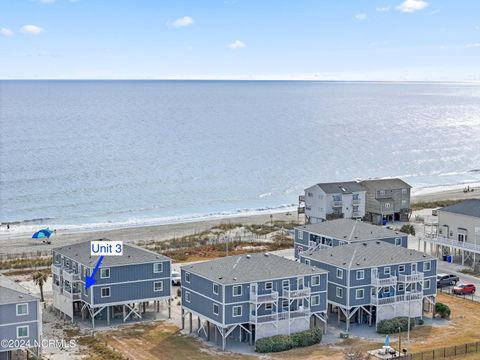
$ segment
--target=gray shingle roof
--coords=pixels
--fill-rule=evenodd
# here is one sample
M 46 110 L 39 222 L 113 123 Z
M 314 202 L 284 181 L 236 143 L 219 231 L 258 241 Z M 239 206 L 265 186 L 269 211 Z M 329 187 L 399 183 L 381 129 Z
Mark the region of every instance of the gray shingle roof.
M 381 241 L 368 241 L 370 242 L 354 243 L 339 246 L 328 249 L 322 249 L 317 251 L 300 253 L 302 256 L 347 269 L 357 269 L 404 263 L 419 261 L 428 261 L 436 258 L 421 252 L 394 245 Z
M 317 184 L 325 193 L 330 194 L 334 194 L 338 193 L 347 194 L 355 192 L 361 192 L 366 190 L 358 183 L 353 181 L 349 182 L 339 182 L 325 183 L 321 183 Z
M 394 190 L 406 188 L 412 188 L 409 184 L 402 180 L 398 178 L 390 178 L 388 179 L 379 179 L 365 180 L 360 182 L 361 185 L 365 187 L 369 190 L 375 189 L 382 190 Z
M 385 227 L 374 225 L 360 221 L 349 219 L 338 219 L 334 220 L 331 220 L 320 223 L 307 225 L 296 228 L 302 230 L 306 230 L 313 233 L 340 240 L 355 241 L 362 241 L 380 239 L 402 236 L 406 236 L 406 234 L 388 229 Z
M 326 271 L 287 259 L 273 254 L 255 253 L 255 254 L 235 256 L 231 256 L 209 261 L 183 266 L 182 270 L 194 273 L 218 283 L 225 284 L 243 283 L 273 279 L 278 279 L 302 275 L 320 274 Z
M 0 305 L 4 304 L 21 303 L 27 301 L 34 301 L 39 299 L 26 289 L 6 277 L 7 276 L 0 275 Z
M 156 261 L 165 261 L 170 260 L 169 258 L 160 254 L 129 244 L 123 243 L 123 256 L 105 256 L 102 262 L 102 265 L 107 266 L 117 266 L 134 264 L 155 262 Z M 63 255 L 81 264 L 91 267 L 95 266 L 99 257 L 99 256 L 90 256 L 90 245 L 91 241 L 86 241 L 75 244 L 56 248 L 52 250 Z M 94 241 L 110 241 L 107 239 L 95 239 Z
M 470 199 L 462 202 L 444 207 L 438 210 L 441 211 L 448 212 L 480 218 L 480 199 Z

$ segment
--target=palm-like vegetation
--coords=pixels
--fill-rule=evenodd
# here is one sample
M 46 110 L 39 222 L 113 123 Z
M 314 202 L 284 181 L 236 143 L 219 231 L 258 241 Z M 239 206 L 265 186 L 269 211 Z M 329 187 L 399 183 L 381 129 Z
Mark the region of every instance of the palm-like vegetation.
M 48 275 L 46 272 L 42 271 L 37 271 L 32 275 L 32 279 L 36 285 L 38 285 L 40 289 L 41 301 L 42 302 L 44 302 L 43 286 L 47 280 L 48 279 Z

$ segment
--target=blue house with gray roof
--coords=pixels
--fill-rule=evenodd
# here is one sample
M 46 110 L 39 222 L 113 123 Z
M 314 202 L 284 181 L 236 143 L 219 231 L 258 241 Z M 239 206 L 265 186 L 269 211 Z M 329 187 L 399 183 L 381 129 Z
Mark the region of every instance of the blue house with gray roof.
M 350 322 L 376 324 L 382 320 L 400 316 L 409 316 L 413 318 L 422 318 L 424 310 L 433 311 L 436 295 L 437 259 L 424 253 L 398 246 L 393 245 L 383 241 L 370 241 L 366 242 L 358 242 L 322 250 L 300 253 L 300 261 L 305 264 L 323 269 L 328 271 L 328 306 L 329 314 L 336 313 L 339 321 L 346 321 L 346 330 L 348 331 Z
M 123 322 L 130 318 L 141 319 L 147 308 L 152 302 L 156 312 L 160 311 L 160 302 L 167 303 L 170 318 L 171 271 L 171 259 L 159 254 L 128 244 L 123 244 L 123 256 L 105 256 L 95 276 L 96 283 L 86 290 L 85 283 L 85 278 L 91 274 L 97 263 L 99 256 L 90 256 L 90 240 L 79 243 L 56 248 L 52 250 L 53 263 L 51 267 L 53 279 L 53 293 L 54 307 L 74 321 L 75 315 L 81 315 L 82 320 L 90 316 L 94 328 L 96 319 L 105 321 L 108 326 L 112 319 L 120 318 Z
M 327 221 L 320 223 L 305 225 L 294 228 L 295 234 L 294 244 L 295 250 L 295 258 L 299 257 L 299 252 L 306 251 L 313 251 L 319 249 L 325 249 L 356 242 L 377 241 L 377 240 L 389 243 L 406 248 L 408 247 L 408 235 L 401 232 L 363 222 L 359 220 L 345 219 L 336 219 Z
M 40 348 L 42 332 L 42 315 L 39 298 L 30 293 L 29 291 L 2 275 L 0 275 L 0 341 L 0 360 L 10 360 L 15 352 L 20 351 L 25 351 L 34 357 L 38 357 L 40 353 Z
M 222 348 L 225 349 L 227 337 L 233 338 L 253 344 L 258 338 L 279 334 L 288 334 L 308 329 L 312 326 L 325 325 L 327 297 L 327 271 L 267 253 L 225 257 L 210 261 L 183 266 L 181 270 L 182 298 L 182 328 L 185 328 L 185 318 L 190 317 L 190 333 L 192 329 L 192 316 L 198 316 L 198 333 L 210 340 L 212 327 L 216 339 L 218 333 L 222 340 Z

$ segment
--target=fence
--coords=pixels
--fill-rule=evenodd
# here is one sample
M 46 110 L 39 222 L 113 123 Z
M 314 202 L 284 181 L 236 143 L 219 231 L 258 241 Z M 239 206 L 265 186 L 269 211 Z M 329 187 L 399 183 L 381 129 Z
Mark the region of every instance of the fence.
M 42 257 L 51 256 L 51 251 L 49 250 L 46 250 L 42 251 L 35 251 L 19 253 L 12 253 L 0 254 L 0 261 L 10 260 L 17 259 L 24 259 L 29 258 Z
M 457 345 L 425 351 L 423 352 L 411 354 L 404 357 L 405 359 L 418 360 L 429 360 L 450 359 L 463 355 L 474 353 L 478 353 L 480 350 L 480 342 L 474 342 L 461 345 Z

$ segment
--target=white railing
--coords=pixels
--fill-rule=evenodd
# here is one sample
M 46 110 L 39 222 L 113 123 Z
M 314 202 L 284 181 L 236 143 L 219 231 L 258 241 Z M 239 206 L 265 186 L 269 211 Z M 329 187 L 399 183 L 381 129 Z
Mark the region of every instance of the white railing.
M 306 288 L 298 290 L 293 290 L 283 289 L 283 297 L 294 298 L 298 298 L 309 297 L 310 295 L 310 288 Z
M 256 316 L 251 314 L 250 317 L 250 321 L 257 323 L 276 322 L 278 319 L 277 313 L 273 314 Z
M 403 296 L 405 296 L 405 301 L 419 300 L 423 298 L 423 292 L 409 292 L 411 293 L 407 293 Z
M 332 207 L 342 207 L 342 201 L 333 201 Z
M 464 242 L 453 239 L 451 239 L 443 237 L 434 237 L 430 238 L 426 237 L 424 237 L 419 239 L 424 240 L 432 242 L 439 245 L 450 246 L 461 249 L 475 252 L 480 253 L 480 243 L 478 244 L 468 242 Z
M 61 274 L 61 265 L 59 264 L 55 264 L 54 262 L 51 266 L 51 270 L 52 274 L 54 274 L 60 276 Z
M 251 302 L 260 303 L 264 303 L 273 302 L 278 300 L 279 293 L 277 291 L 273 291 L 273 292 L 265 294 L 259 294 L 261 295 L 251 292 L 250 294 L 250 298 Z
M 390 276 L 386 278 L 375 278 L 377 277 L 372 278 L 373 285 L 379 287 L 396 286 L 397 280 L 396 276 Z
M 410 292 L 403 294 L 396 295 L 384 297 L 382 298 L 375 295 L 372 295 L 372 303 L 378 305 L 382 305 L 393 304 L 399 302 L 411 301 L 416 300 L 421 300 L 423 297 L 423 292 L 419 291 L 420 292 Z
M 67 270 L 63 270 L 63 278 L 68 281 L 72 282 L 75 281 L 80 280 L 80 276 L 79 274 L 74 272 L 73 270 L 69 269 Z
M 413 272 L 415 273 L 405 275 L 401 274 L 398 275 L 399 282 L 408 283 L 419 282 L 423 282 L 424 278 L 424 274 L 421 272 Z
M 74 293 L 67 291 L 69 290 L 64 289 L 64 292 L 63 292 L 65 296 L 70 298 L 71 299 L 76 300 L 81 298 L 81 293 L 79 292 L 72 292 Z
M 375 295 L 372 295 L 372 303 L 377 305 L 381 305 L 392 304 L 396 302 L 396 296 L 379 297 Z
M 309 309 L 307 310 L 299 310 L 290 312 L 290 318 L 297 318 L 306 317 L 310 317 L 311 313 Z

